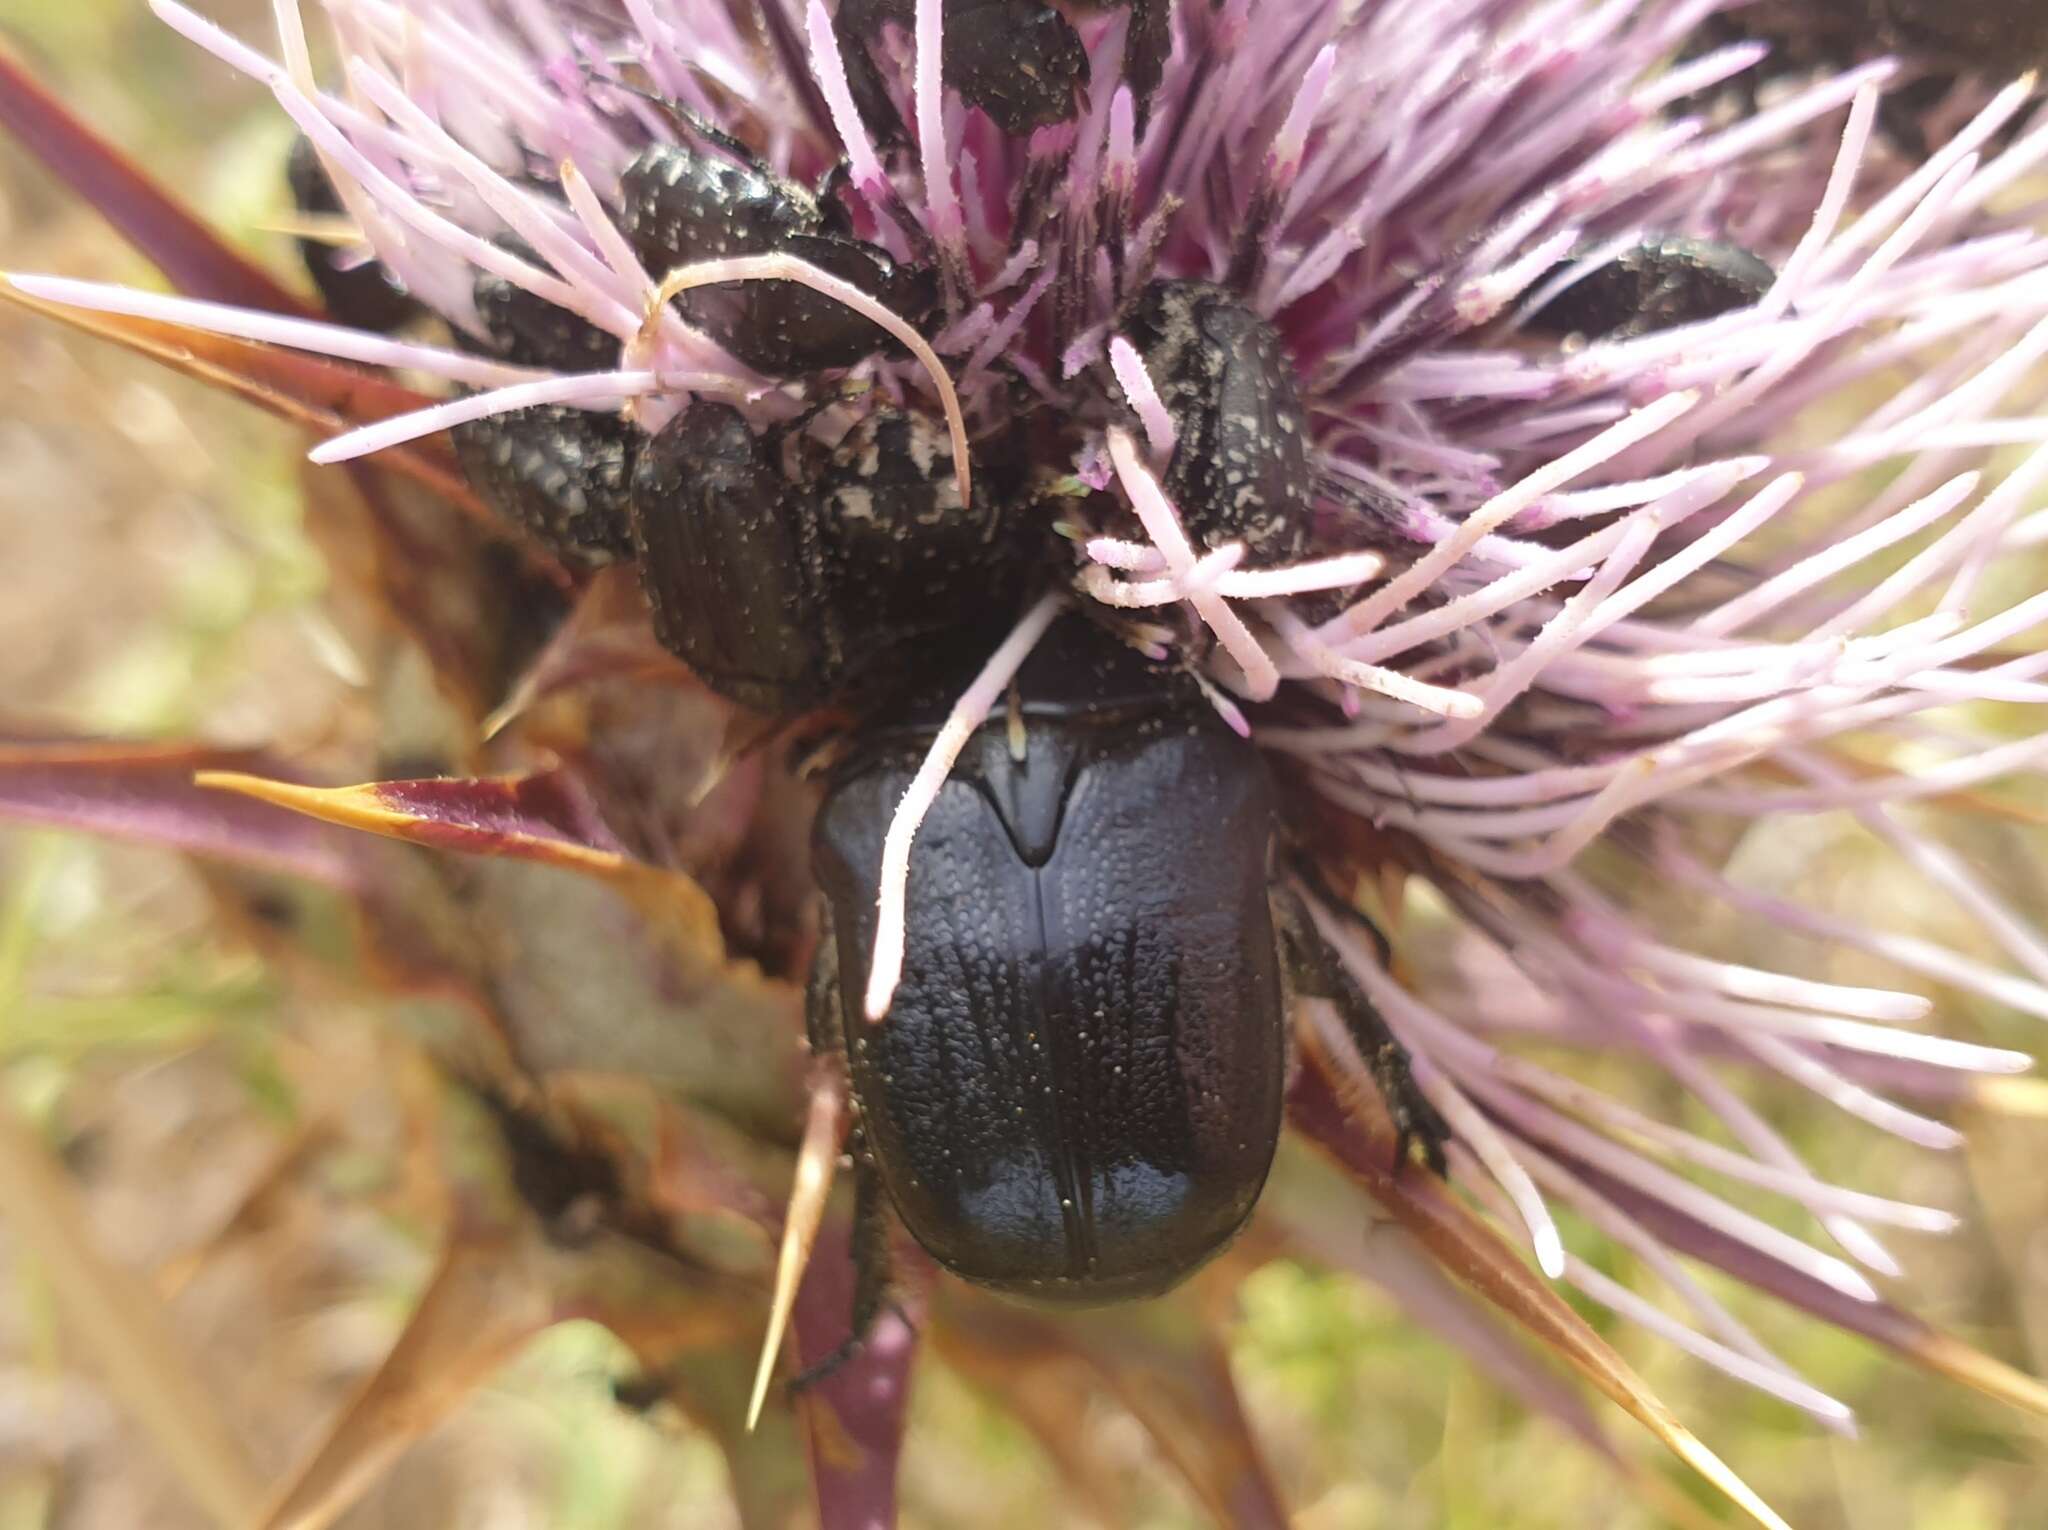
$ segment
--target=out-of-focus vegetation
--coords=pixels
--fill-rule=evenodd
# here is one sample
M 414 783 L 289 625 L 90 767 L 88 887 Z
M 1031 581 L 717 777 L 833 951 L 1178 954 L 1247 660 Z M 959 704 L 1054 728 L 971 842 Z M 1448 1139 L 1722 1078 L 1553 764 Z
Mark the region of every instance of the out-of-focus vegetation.
M 162 1298 L 184 1358 L 260 1482 L 286 1471 L 388 1345 L 429 1266 L 428 1232 L 409 1216 L 397 1088 L 379 1008 L 265 966 L 214 914 L 203 875 L 175 856 L 50 832 L 0 831 L 0 1108 L 61 1161 L 98 1249 Z M 202 739 L 371 768 L 404 701 L 353 685 L 357 645 L 385 640 L 370 613 L 330 608 L 321 558 L 302 527 L 302 439 L 290 429 L 135 358 L 0 307 L 0 713 L 57 730 Z M 1609 1467 L 1506 1399 L 1380 1295 L 1284 1262 L 1244 1283 L 1235 1362 L 1277 1472 L 1311 1530 L 1526 1530 L 1683 1522 L 1690 1492 L 1624 1424 L 1614 1432 L 1668 1486 L 1660 1502 L 1633 1496 Z M 2048 1523 L 2040 1439 L 2024 1419 L 1710 1277 L 1707 1282 L 1811 1380 L 1859 1408 L 1864 1437 L 1840 1440 L 1602 1313 L 1588 1314 L 1682 1416 L 1796 1525 L 1816 1530 L 1973 1530 Z M 343 1522 L 353 1526 L 709 1527 L 729 1523 L 720 1453 L 673 1421 L 624 1412 L 610 1392 L 625 1355 L 602 1330 L 571 1324 L 534 1343 Z M 2048 1362 L 2048 1127 L 2038 1090 L 2017 1089 L 2004 1109 L 1972 1111 L 1970 1152 L 1950 1162 L 1906 1150 L 1803 1099 L 1772 1116 L 1826 1176 L 1962 1212 L 1966 1229 L 1947 1241 L 1894 1239 L 1911 1276 L 1889 1295 L 2036 1373 Z M 0 26 L 83 112 L 279 271 L 291 252 L 264 224 L 281 212 L 285 125 L 263 96 L 181 44 L 135 0 L 0 0 Z M 203 1523 L 51 1288 L 72 1275 L 29 1253 L 0 1203 L 0 1530 L 118 1530 Z M 910 1525 L 1001 1527 L 1062 1523 L 1069 1499 L 1029 1436 L 962 1381 L 929 1369 L 921 1382 L 904 1472 Z M 0 265 L 122 280 L 150 277 L 94 216 L 9 145 L 0 145 Z M 1888 883 L 1870 845 L 1835 825 L 1749 869 L 1843 904 L 1918 896 Z M 1109 1410 L 1086 1422 L 1109 1469 L 1140 1481 L 1141 1528 L 1202 1524 L 1129 1419 Z M 1949 1027 L 2010 1046 L 2037 1042 L 2014 1017 L 1979 1012 Z M 311 940 L 345 943 L 337 912 L 309 894 L 288 910 Z M 215 0 L 209 11 L 247 36 L 267 31 L 261 0 Z M 1981 847 L 1996 871 L 2027 875 L 2008 826 Z M 1575 1244 L 1623 1279 L 1636 1272 L 1581 1227 Z

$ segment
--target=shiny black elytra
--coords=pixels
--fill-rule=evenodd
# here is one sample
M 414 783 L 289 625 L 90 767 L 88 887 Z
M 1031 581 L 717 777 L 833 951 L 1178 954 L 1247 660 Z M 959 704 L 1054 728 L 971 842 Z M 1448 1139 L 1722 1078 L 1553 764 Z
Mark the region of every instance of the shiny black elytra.
M 934 301 L 929 277 L 920 270 L 899 265 L 884 250 L 853 237 L 843 206 L 775 175 L 736 141 L 679 113 L 678 118 L 737 157 L 737 163 L 674 144 L 654 144 L 638 154 L 621 175 L 619 223 L 637 257 L 657 280 L 675 267 L 709 259 L 782 253 L 794 256 L 837 276 L 914 322 Z M 677 295 L 676 308 L 741 361 L 768 376 L 782 377 L 853 365 L 891 343 L 884 331 L 842 304 L 796 282 L 755 281 L 704 286 Z
M 875 931 L 877 880 L 886 825 L 935 732 L 943 703 L 868 728 L 833 775 L 814 830 L 814 867 L 829 913 L 809 993 L 813 1047 L 845 1057 L 857 1119 L 857 1279 L 850 1351 L 878 1310 L 886 1281 L 883 1197 L 918 1241 L 945 1268 L 984 1287 L 1035 1301 L 1080 1306 L 1155 1295 L 1180 1282 L 1230 1241 L 1256 1204 L 1276 1149 L 1289 1054 L 1289 991 L 1333 998 L 1373 1070 L 1403 1139 L 1420 1138 L 1439 1170 L 1445 1128 L 1409 1082 L 1406 1056 L 1279 879 L 1279 824 L 1271 780 L 1256 747 L 1225 728 L 1192 685 L 1177 684 L 1078 617 L 1063 618 L 1018 675 L 1025 738 L 1020 758 L 1000 718 L 975 734 L 922 826 L 910 861 L 906 962 L 891 1012 L 873 1025 L 859 1011 Z
M 1534 334 L 1562 337 L 1576 333 L 1594 339 L 1626 339 L 1702 321 L 1754 304 L 1766 294 L 1777 277 L 1772 267 L 1752 253 L 1734 244 L 1667 234 L 1652 234 L 1614 259 L 1585 274 L 1530 316 L 1525 327 Z
M 714 691 L 760 712 L 785 716 L 903 682 L 906 674 L 936 659 L 946 662 L 1015 614 L 1011 594 L 1022 570 L 1006 499 L 984 479 L 973 506 L 963 506 L 945 433 L 920 415 L 875 408 L 829 448 L 790 428 L 756 436 L 738 410 L 701 400 L 687 408 L 642 447 L 631 489 L 631 524 L 658 637 Z
M 1162 485 L 1199 543 L 1210 547 L 1235 539 L 1246 544 L 1248 564 L 1280 563 L 1302 558 L 1313 540 L 1313 486 L 1306 421 L 1291 360 L 1274 328 L 1223 288 L 1193 281 L 1159 281 L 1145 289 L 1123 327 L 1133 340 L 1176 429 L 1176 444 Z

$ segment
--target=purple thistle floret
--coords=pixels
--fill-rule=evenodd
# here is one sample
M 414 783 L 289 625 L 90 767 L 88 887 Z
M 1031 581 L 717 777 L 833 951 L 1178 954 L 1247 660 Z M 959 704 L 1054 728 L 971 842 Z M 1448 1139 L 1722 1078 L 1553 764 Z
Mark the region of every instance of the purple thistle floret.
M 2048 121 L 2014 132 L 2033 81 L 1962 95 L 1976 113 L 1923 163 L 1907 162 L 1875 127 L 1893 60 L 1774 86 L 1754 116 L 1673 114 L 1763 59 L 1750 42 L 1667 65 L 1722 0 L 1183 0 L 1163 85 L 1148 104 L 1119 81 L 1126 11 L 1083 17 L 1092 87 L 1076 119 L 1015 140 L 940 86 L 938 0 L 885 40 L 909 147 L 885 148 L 862 126 L 823 0 L 765 0 L 766 45 L 717 0 L 623 0 L 615 25 L 539 0 L 327 0 L 348 70 L 331 94 L 316 89 L 290 0 L 276 65 L 171 0 L 152 1 L 173 27 L 269 86 L 321 153 L 377 260 L 459 329 L 482 335 L 470 294 L 480 267 L 577 313 L 620 340 L 616 371 L 557 377 L 433 346 L 68 281 L 18 278 L 29 292 L 430 373 L 481 392 L 323 444 L 332 462 L 496 411 L 548 403 L 624 412 L 653 431 L 696 394 L 736 401 L 760 424 L 796 417 L 806 392 L 751 373 L 662 301 L 608 212 L 632 154 L 676 130 L 631 81 L 743 134 L 780 173 L 807 182 L 844 157 L 859 237 L 941 270 L 946 304 L 926 357 L 865 362 L 878 392 L 949 417 L 968 440 L 1002 421 L 1019 386 L 1072 419 L 1075 595 L 1113 609 L 1154 653 L 1201 656 L 1215 702 L 1330 805 L 1402 837 L 1445 915 L 1416 929 L 1487 986 L 1404 987 L 1340 919 L 1317 917 L 1415 1059 L 1418 1082 L 1452 1127 L 1454 1180 L 1528 1238 L 1540 1266 L 1730 1372 L 1843 1428 L 1849 1411 L 1790 1373 L 1588 1169 L 1856 1302 L 1899 1266 L 1870 1229 L 1947 1230 L 1949 1214 L 1824 1182 L 1707 1064 L 1758 1063 L 1879 1129 L 1939 1150 L 1956 1132 L 1890 1098 L 2027 1067 L 2025 1056 L 1930 1034 L 1925 997 L 1814 981 L 1702 956 L 1628 906 L 1632 880 L 2048 1018 L 2048 940 L 1897 807 L 2040 769 L 2048 732 L 1990 738 L 1970 703 L 2048 703 L 2047 593 L 2013 598 L 2003 567 L 2048 539 L 2048 420 L 2027 413 L 2048 347 L 2048 242 L 2028 186 L 2048 152 Z M 1299 371 L 1327 554 L 1298 567 L 1247 567 L 1242 546 L 1194 544 L 1162 485 L 1175 425 L 1118 319 L 1124 299 L 1155 276 L 1224 283 L 1276 326 Z M 1750 891 L 1706 863 L 1697 825 L 1844 813 L 1973 917 L 2019 972 Z M 1738 242 L 1778 267 L 1762 300 L 1705 322 L 1627 339 L 1557 342 L 1522 321 L 1650 231 Z M 1641 1056 L 1718 1118 L 1733 1146 L 1705 1140 L 1492 1044 L 1491 1031 Z M 1569 1206 L 1663 1276 L 1699 1325 L 1689 1328 L 1563 1250 L 1548 1204 Z M 1671 1169 L 1704 1168 L 1803 1206 L 1841 1252 L 1804 1243 Z M 964 698 L 948 736 L 970 732 L 1054 609 L 1041 602 Z M 774 257 L 684 275 L 793 278 L 873 306 L 846 285 Z M 919 811 L 913 802 L 890 834 L 900 873 Z M 1632 855 L 1628 878 L 1600 879 L 1596 848 Z M 1131 514 L 1083 526 L 1103 489 Z M 869 1008 L 887 1008 L 886 933 Z

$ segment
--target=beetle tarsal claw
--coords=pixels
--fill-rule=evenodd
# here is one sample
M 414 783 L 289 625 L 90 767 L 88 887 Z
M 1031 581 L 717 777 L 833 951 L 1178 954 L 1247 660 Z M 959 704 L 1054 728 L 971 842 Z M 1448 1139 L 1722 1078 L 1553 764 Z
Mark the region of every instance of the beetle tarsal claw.
M 1369 1065 L 1397 1134 L 1393 1168 L 1397 1174 L 1413 1159 L 1413 1149 L 1420 1146 L 1426 1166 L 1439 1178 L 1447 1176 L 1446 1146 L 1453 1134 L 1441 1115 L 1423 1094 L 1413 1079 L 1407 1052 L 1389 1038 L 1370 1055 Z
M 779 1251 L 770 1314 L 750 1399 L 746 1427 L 752 1433 L 760 1416 L 795 1299 L 818 1234 L 840 1153 L 846 1117 L 845 1088 L 833 1071 L 820 1070 L 813 1076 L 810 1108 L 798 1158 Z

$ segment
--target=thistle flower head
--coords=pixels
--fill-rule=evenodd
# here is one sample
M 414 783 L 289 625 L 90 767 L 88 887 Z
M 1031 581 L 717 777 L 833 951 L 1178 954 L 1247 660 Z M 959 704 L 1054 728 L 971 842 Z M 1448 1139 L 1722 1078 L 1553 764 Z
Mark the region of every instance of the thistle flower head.
M 617 342 L 615 365 L 563 374 L 457 348 L 46 280 L 19 283 L 50 298 L 153 314 L 448 379 L 459 397 L 324 443 L 315 458 L 335 462 L 499 411 L 569 405 L 657 431 L 693 397 L 732 400 L 762 428 L 829 403 L 849 420 L 885 401 L 946 424 L 965 493 L 1000 492 L 971 469 L 989 442 L 1031 420 L 1031 512 L 1071 550 L 1071 591 L 1160 657 L 1197 668 L 1220 709 L 1270 752 L 1315 832 L 1404 874 L 1436 912 L 1394 929 L 1399 978 L 1336 916 L 1323 929 L 1417 1061 L 1419 1084 L 1453 1129 L 1455 1182 L 1529 1241 L 1541 1268 L 1836 1427 L 1848 1411 L 1793 1374 L 1677 1261 L 1700 1254 L 1772 1289 L 1830 1292 L 1851 1313 L 1897 1265 L 1874 1229 L 1945 1230 L 1948 1213 L 1820 1179 L 1719 1071 L 1738 1061 L 1924 1148 L 1952 1148 L 1955 1131 L 1916 1105 L 2028 1060 L 1939 1035 L 1923 993 L 1834 984 L 1711 956 L 1649 911 L 1648 893 L 1879 957 L 1914 977 L 2048 1018 L 2048 944 L 1915 811 L 2039 766 L 2048 599 L 2007 576 L 2047 535 L 2048 426 L 2034 413 L 2048 340 L 2048 252 L 2037 197 L 2048 122 L 2020 128 L 2033 80 L 1954 93 L 1955 131 L 1917 162 L 1878 128 L 1893 59 L 1775 79 L 1754 114 L 1719 109 L 1715 89 L 1761 63 L 1760 43 L 1686 51 L 1722 1 L 1183 0 L 1152 90 L 1144 4 L 1076 15 L 1088 86 L 1071 117 L 1013 135 L 946 85 L 946 6 L 920 0 L 853 61 L 822 0 L 626 0 L 616 9 L 330 0 L 343 70 L 319 83 L 289 3 L 276 62 L 172 0 L 152 1 L 178 31 L 265 83 L 318 151 L 373 258 L 463 336 L 489 339 L 474 302 L 480 272 L 571 312 Z M 1276 563 L 1229 539 L 1207 546 L 1173 495 L 1177 418 L 1131 327 L 1142 293 L 1162 280 L 1211 283 L 1271 326 L 1293 372 L 1313 485 L 1311 552 Z M 931 314 L 898 314 L 852 283 L 782 254 L 646 270 L 619 222 L 621 176 L 639 152 L 688 133 L 652 94 L 736 136 L 775 175 L 809 186 L 845 162 L 834 198 L 858 239 L 937 277 Z M 1780 900 L 1729 875 L 1719 845 L 1819 812 L 1857 823 L 1981 924 L 2005 965 Z M 762 376 L 666 301 L 696 283 L 794 281 L 857 309 L 901 342 L 853 369 L 867 391 Z M 1758 298 L 1677 328 L 1560 338 L 1530 320 L 1651 237 L 1707 240 L 1751 251 L 1776 273 Z M 1502 1035 L 1637 1056 L 1720 1123 L 1712 1140 L 1500 1047 Z M 1551 1206 L 1567 1206 L 1668 1279 L 1691 1325 L 1617 1285 L 1563 1247 Z M 1694 1168 L 1803 1208 L 1831 1248 L 1794 1235 L 1686 1176 Z M 998 666 L 966 698 L 964 725 L 1001 695 Z M 999 657 L 1012 668 L 1045 618 L 1041 607 Z

